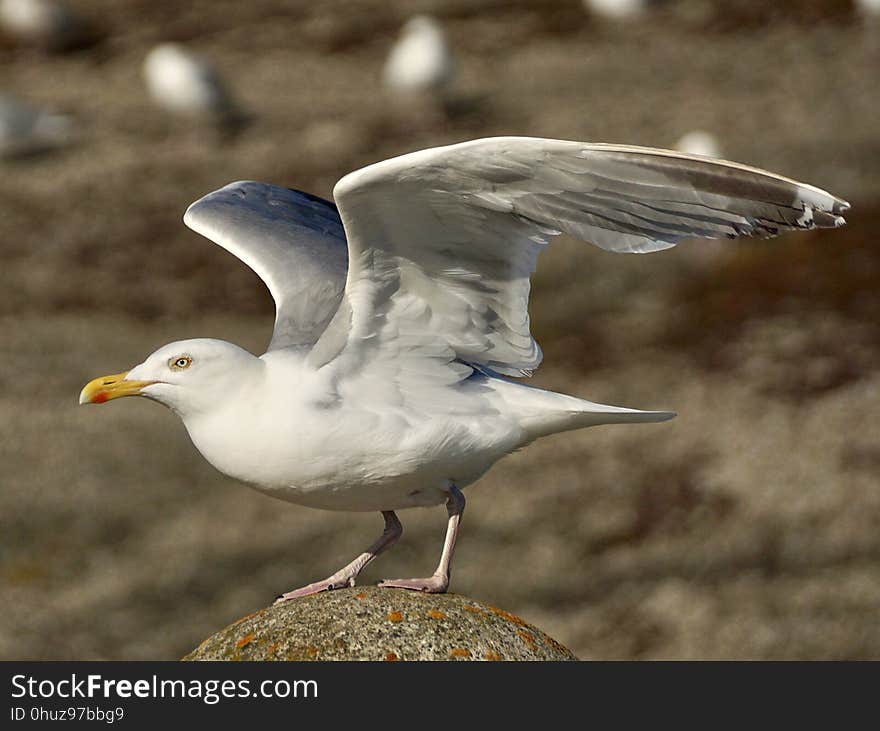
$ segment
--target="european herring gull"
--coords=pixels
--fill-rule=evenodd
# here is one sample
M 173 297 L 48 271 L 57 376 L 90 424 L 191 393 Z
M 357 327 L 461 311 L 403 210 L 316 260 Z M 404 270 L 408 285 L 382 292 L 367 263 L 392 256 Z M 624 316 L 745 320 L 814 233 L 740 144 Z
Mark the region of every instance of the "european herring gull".
M 720 144 L 716 136 L 709 132 L 702 130 L 694 130 L 684 134 L 678 139 L 674 145 L 675 150 L 692 155 L 714 158 L 721 158 L 723 155 Z
M 37 47 L 52 53 L 60 53 L 88 48 L 102 40 L 102 31 L 89 19 L 78 13 L 66 3 L 61 0 L 0 0 L 0 30 L 18 43 Z
M 234 98 L 225 82 L 217 70 L 208 60 L 193 53 L 178 43 L 163 43 L 150 50 L 144 61 L 143 72 L 148 91 L 154 102 L 170 113 L 190 117 L 201 117 L 211 121 L 224 133 L 233 134 L 239 132 L 249 121 L 248 116 Z
M 61 148 L 75 141 L 77 135 L 75 122 L 70 116 L 55 113 L 31 106 L 25 102 L 10 95 L 0 93 L 0 158 L 11 158 L 27 156 Z
M 589 13 L 603 20 L 612 21 L 621 21 L 638 19 L 646 14 L 649 10 L 653 0 L 582 0 L 584 6 Z
M 435 93 L 444 90 L 452 79 L 454 64 L 452 54 L 442 27 L 438 21 L 428 16 L 415 16 L 408 21 L 403 28 L 400 37 L 392 48 L 383 70 L 384 85 L 397 92 L 410 93 Z
M 561 232 L 614 252 L 644 253 L 665 249 L 691 238 L 771 237 L 784 230 L 841 226 L 847 203 L 820 189 L 751 167 L 656 149 L 505 136 L 418 151 L 368 166 L 343 177 L 333 189 L 335 204 L 307 194 L 252 181 L 234 182 L 190 205 L 184 223 L 239 257 L 264 280 L 276 303 L 275 328 L 267 352 L 259 357 L 225 341 L 198 339 L 167 344 L 128 372 L 95 379 L 83 388 L 79 402 L 101 403 L 122 396 L 141 395 L 167 405 L 181 417 L 195 446 L 215 468 L 277 498 L 319 509 L 382 512 L 386 529 L 370 548 L 330 577 L 279 596 L 280 601 L 353 584 L 360 570 L 401 537 L 397 509 L 446 504 L 448 523 L 439 566 L 428 578 L 383 581 L 382 586 L 445 592 L 464 502 L 462 491 L 502 457 L 547 434 L 602 424 L 666 421 L 675 414 L 604 405 L 523 385 L 512 379 L 537 369 L 543 356 L 528 327 L 529 280 L 539 252 Z

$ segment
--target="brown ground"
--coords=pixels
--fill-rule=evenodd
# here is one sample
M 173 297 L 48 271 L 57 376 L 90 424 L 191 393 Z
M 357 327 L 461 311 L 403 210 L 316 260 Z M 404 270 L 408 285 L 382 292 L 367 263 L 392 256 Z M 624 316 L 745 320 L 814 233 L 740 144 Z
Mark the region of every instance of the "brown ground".
M 515 612 L 588 658 L 880 658 L 880 450 L 876 420 L 880 367 L 880 260 L 874 234 L 880 227 L 879 34 L 859 23 L 846 2 L 679 1 L 642 24 L 612 29 L 588 20 L 576 0 L 413 2 L 180 2 L 95 0 L 79 4 L 103 20 L 110 36 L 98 49 L 62 57 L 0 44 L 0 88 L 78 116 L 84 131 L 80 145 L 59 154 L 0 164 L 0 546 L 0 659 L 166 659 L 179 657 L 229 621 L 263 606 L 280 591 L 324 576 L 373 539 L 381 524 L 378 516 L 323 513 L 275 502 L 216 474 L 193 449 L 177 419 L 154 403 L 127 401 L 100 408 L 76 408 L 76 395 L 85 380 L 135 364 L 163 342 L 196 335 L 222 337 L 259 351 L 271 331 L 271 300 L 251 271 L 183 226 L 179 219 L 189 201 L 233 179 L 255 178 L 328 195 L 335 179 L 356 166 L 420 147 L 492 134 L 517 134 L 667 146 L 688 129 L 707 128 L 718 134 L 729 157 L 812 182 L 854 202 L 845 230 L 712 248 L 697 244 L 646 257 L 616 256 L 561 239 L 542 260 L 533 296 L 534 330 L 547 355 L 535 383 L 600 401 L 680 411 L 669 424 L 601 428 L 551 437 L 505 460 L 472 489 L 455 567 L 454 589 Z M 197 125 L 169 120 L 148 104 L 139 69 L 148 46 L 165 37 L 183 40 L 215 60 L 257 121 L 235 144 L 218 145 Z M 381 63 L 406 11 L 419 6 L 443 16 L 460 61 L 451 119 L 391 103 L 378 85 Z M 441 546 L 443 510 L 404 512 L 404 542 L 367 571 L 365 581 L 429 570 Z

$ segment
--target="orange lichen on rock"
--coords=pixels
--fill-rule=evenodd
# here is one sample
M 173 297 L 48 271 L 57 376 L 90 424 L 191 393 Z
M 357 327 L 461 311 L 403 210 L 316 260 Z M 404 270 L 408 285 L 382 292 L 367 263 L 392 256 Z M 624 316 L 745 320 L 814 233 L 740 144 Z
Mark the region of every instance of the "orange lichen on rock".
M 255 633 L 250 633 L 240 638 L 235 644 L 236 649 L 240 649 L 251 643 L 255 637 Z
M 403 620 L 403 616 L 401 612 L 397 611 L 392 611 L 387 613 L 387 619 L 392 622 L 399 622 Z
M 454 657 L 470 657 L 471 653 L 468 649 L 462 648 L 453 648 L 450 653 Z
M 504 610 L 500 609 L 496 607 L 489 607 L 490 611 L 499 616 L 515 624 L 522 626 L 527 626 L 526 622 L 517 616 Z
M 568 652 L 567 648 L 566 648 L 560 643 L 545 633 L 542 633 L 542 638 L 545 643 L 556 651 L 562 653 Z
M 236 626 L 241 623 L 253 618 L 257 617 L 261 615 L 267 610 L 262 609 L 248 614 L 242 617 L 237 620 L 231 625 L 232 627 Z
M 437 610 L 430 610 L 427 612 L 427 616 L 433 619 L 439 620 L 446 619 L 447 615 L 441 611 Z
M 399 659 L 399 657 L 393 652 L 387 652 L 384 657 L 384 661 L 392 662 L 400 660 Z
M 519 637 L 528 645 L 530 649 L 535 650 L 537 649 L 537 644 L 534 637 L 529 633 L 525 631 L 521 630 L 516 630 Z
M 308 656 L 313 658 L 317 656 L 319 651 L 318 648 L 312 645 L 306 646 L 306 653 Z
M 357 599 L 365 599 L 367 596 L 368 595 L 364 592 L 360 592 L 355 595 Z
M 491 650 L 487 650 L 483 658 L 488 661 L 499 661 L 503 659 L 501 655 Z

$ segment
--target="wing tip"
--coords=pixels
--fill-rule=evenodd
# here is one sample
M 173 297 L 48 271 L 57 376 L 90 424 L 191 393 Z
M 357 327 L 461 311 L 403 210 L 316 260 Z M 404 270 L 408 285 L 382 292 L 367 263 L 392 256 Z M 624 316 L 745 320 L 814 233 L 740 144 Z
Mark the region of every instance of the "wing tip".
M 622 412 L 631 417 L 632 421 L 646 423 L 656 423 L 668 421 L 674 418 L 678 415 L 676 411 L 659 411 L 645 410 L 629 409 Z
M 183 215 L 183 222 L 188 228 L 201 233 L 198 227 L 197 218 L 198 212 L 205 207 L 205 204 L 209 202 L 220 194 L 246 185 L 264 185 L 258 181 L 248 180 L 236 180 L 206 194 L 191 203 L 186 209 Z
M 835 197 L 830 214 L 834 215 L 833 228 L 839 228 L 843 226 L 847 223 L 844 214 L 850 210 L 851 206 L 849 202 L 840 198 Z
M 194 225 L 195 212 L 194 209 L 202 199 L 192 202 L 186 209 L 182 218 L 184 224 L 190 229 L 195 230 Z

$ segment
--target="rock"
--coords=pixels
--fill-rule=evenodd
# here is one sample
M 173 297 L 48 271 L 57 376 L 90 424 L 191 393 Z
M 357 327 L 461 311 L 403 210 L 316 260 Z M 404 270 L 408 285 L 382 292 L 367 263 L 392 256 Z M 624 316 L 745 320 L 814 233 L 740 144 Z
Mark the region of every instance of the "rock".
M 268 660 L 320 661 L 325 660 L 578 660 L 570 651 L 541 631 L 508 612 L 469 598 L 453 594 L 433 595 L 403 590 L 372 587 L 355 587 L 322 593 L 272 606 L 245 617 L 208 638 L 196 649 L 182 659 L 191 661 L 210 660 L 257 661 Z

